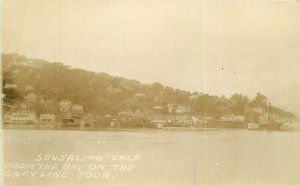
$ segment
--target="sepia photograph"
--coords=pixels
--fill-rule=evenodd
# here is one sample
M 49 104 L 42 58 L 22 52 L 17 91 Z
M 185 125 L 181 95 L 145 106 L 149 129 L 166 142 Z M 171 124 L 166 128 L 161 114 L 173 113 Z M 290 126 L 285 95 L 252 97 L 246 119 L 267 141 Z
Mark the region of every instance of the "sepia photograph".
M 0 166 L 0 185 L 7 186 L 300 186 L 300 1 L 296 0 L 1 0 L 1 22 L 1 93 Z

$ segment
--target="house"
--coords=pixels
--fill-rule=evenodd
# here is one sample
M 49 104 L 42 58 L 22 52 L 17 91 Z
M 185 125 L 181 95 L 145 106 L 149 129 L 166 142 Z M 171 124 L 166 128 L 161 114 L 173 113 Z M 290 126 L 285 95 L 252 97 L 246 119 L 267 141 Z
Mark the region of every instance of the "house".
M 225 115 L 227 116 L 223 116 L 222 115 L 221 120 L 226 121 L 244 121 L 245 120 L 243 116 L 239 115 L 238 116 L 232 115 Z
M 92 114 L 88 113 L 89 114 L 77 113 L 63 113 L 61 116 L 61 125 L 64 127 L 78 127 L 82 128 L 87 127 L 95 127 L 95 122 L 93 117 Z
M 54 123 L 58 120 L 56 120 L 56 115 L 54 114 L 40 114 L 40 122 L 41 124 L 48 123 Z
M 32 112 L 13 112 L 11 115 L 10 119 L 10 123 L 19 124 L 32 124 L 36 123 L 36 113 Z
M 163 106 L 158 105 L 154 106 L 153 110 L 157 113 L 166 113 L 167 112 L 167 108 L 164 106 Z
M 122 116 L 118 118 L 118 127 L 131 128 L 140 128 L 144 127 L 147 122 L 145 121 L 147 120 L 141 117 L 130 117 Z
M 91 113 L 88 113 L 84 115 L 83 118 L 83 119 L 85 126 L 91 127 L 95 127 L 95 124 L 94 119 Z
M 280 123 L 280 118 L 278 114 L 272 114 L 270 115 L 271 117 L 271 122 L 274 123 Z
M 151 124 L 152 124 L 158 128 L 160 128 L 160 129 L 164 127 L 164 125 L 167 125 L 168 121 L 166 120 L 151 120 Z
M 137 110 L 133 112 L 131 110 L 127 110 L 118 113 L 117 122 L 117 127 L 133 128 L 142 127 L 144 126 L 146 119 L 144 117 L 144 113 L 143 113 L 139 110 Z
M 21 110 L 26 110 L 31 106 L 27 103 L 22 103 L 20 104 Z
M 30 103 L 35 103 L 37 98 L 37 95 L 33 92 L 30 93 L 25 96 L 24 97 L 25 102 Z
M 112 119 L 111 123 L 110 121 L 110 127 L 114 128 L 119 126 L 118 125 L 117 119 L 113 118 L 115 119 Z
M 248 123 L 259 123 L 263 124 L 264 123 L 269 121 L 262 121 L 268 119 L 264 115 L 268 113 L 264 111 L 263 108 L 257 107 L 246 107 L 245 110 L 245 115 L 244 113 L 245 119 L 245 121 Z
M 70 100 L 61 100 L 59 103 L 60 112 L 65 112 L 63 113 L 69 112 L 70 108 L 71 108 L 71 104 L 72 104 Z
M 119 118 L 120 116 L 123 117 L 121 116 L 136 117 L 142 117 L 143 115 L 143 113 L 138 109 L 134 111 L 128 110 L 119 112 L 118 114 Z
M 167 107 L 167 109 L 169 113 L 182 114 L 190 112 L 190 107 L 176 104 L 168 104 Z
M 168 104 L 167 107 L 168 113 L 174 113 L 177 106 L 176 104 Z
M 262 125 L 265 125 L 269 123 L 270 122 L 270 118 L 269 114 L 265 114 L 267 113 L 263 114 L 262 115 L 258 117 L 258 123 Z
M 45 107 L 46 108 L 50 108 L 54 107 L 54 101 L 50 99 L 48 99 L 44 96 L 39 96 L 38 99 L 39 103 Z
M 163 109 L 166 107 L 157 105 L 154 107 L 154 110 L 159 111 L 165 110 Z
M 75 113 L 83 113 L 83 106 L 79 104 L 76 104 L 72 106 L 72 112 Z
M 84 117 L 82 114 L 83 113 L 72 113 L 72 117 L 74 121 L 74 126 L 84 127 L 85 124 Z
M 61 120 L 61 125 L 64 127 L 72 126 L 76 126 L 77 124 L 75 123 L 75 119 L 73 117 L 71 113 L 64 113 L 63 115 L 62 113 Z
M 144 95 L 146 94 L 139 93 L 135 94 L 135 97 L 140 98 L 142 98 L 146 96 Z
M 3 103 L 3 112 L 5 113 L 9 112 L 10 113 L 14 111 L 17 107 L 15 106 Z
M 156 128 L 168 127 L 171 126 L 172 122 L 175 121 L 175 117 L 176 117 L 175 115 L 171 115 L 157 114 L 152 114 L 154 115 L 149 115 L 147 119 L 148 119 L 149 123 Z
M 206 123 L 205 119 L 201 118 L 203 117 L 195 116 L 193 116 L 191 117 L 192 123 L 194 126 L 200 126 L 205 124 Z
M 175 115 L 174 125 L 177 126 L 192 126 L 193 124 L 192 116 L 184 115 Z
M 4 88 L 7 89 L 11 89 L 9 88 L 13 89 L 17 89 L 17 85 L 15 84 L 14 84 L 9 83 L 5 84 Z
M 210 121 L 214 119 L 214 117 L 210 116 L 204 116 L 200 117 L 200 119 L 206 121 Z
M 190 112 L 190 107 L 182 106 L 181 105 L 177 106 L 177 108 L 175 109 L 175 113 L 177 114 L 181 114 Z

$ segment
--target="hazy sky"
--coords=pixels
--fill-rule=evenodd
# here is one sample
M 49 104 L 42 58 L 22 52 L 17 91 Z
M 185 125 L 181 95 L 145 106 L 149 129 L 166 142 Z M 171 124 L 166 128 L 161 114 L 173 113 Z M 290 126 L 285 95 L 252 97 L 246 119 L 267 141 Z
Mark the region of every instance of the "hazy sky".
M 51 61 L 61 61 L 68 65 L 98 72 L 106 72 L 110 74 L 147 82 L 159 81 L 163 84 L 191 91 L 195 90 L 212 94 L 229 96 L 234 93 L 246 94 L 251 98 L 259 91 L 266 95 L 274 105 L 283 107 L 300 114 L 300 2 L 294 1 L 208 1 L 204 4 L 198 0 L 29 0 L 3 0 L 2 42 L 3 52 L 24 54 L 28 57 L 45 59 Z

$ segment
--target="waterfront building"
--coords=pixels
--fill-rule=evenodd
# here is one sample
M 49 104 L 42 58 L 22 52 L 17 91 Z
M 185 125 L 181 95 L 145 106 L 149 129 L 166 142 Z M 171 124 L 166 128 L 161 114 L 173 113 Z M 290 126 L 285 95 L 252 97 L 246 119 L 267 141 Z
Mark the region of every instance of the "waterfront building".
M 40 114 L 40 122 L 41 124 L 46 123 L 54 123 L 58 120 L 56 120 L 56 115 L 54 114 Z
M 24 112 L 18 111 L 20 112 L 15 112 L 11 113 L 10 122 L 10 123 L 19 124 L 31 124 L 36 123 L 36 113 L 34 112 Z

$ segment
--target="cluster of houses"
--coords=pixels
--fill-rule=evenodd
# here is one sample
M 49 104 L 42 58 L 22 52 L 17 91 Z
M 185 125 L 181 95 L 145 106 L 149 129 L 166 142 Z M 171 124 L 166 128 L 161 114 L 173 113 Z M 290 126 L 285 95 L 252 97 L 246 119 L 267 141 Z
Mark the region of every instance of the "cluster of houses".
M 142 111 L 137 110 L 133 111 L 128 110 L 120 112 L 116 116 L 108 115 L 103 115 L 89 114 L 84 112 L 84 107 L 79 104 L 74 104 L 69 100 L 62 100 L 58 102 L 59 109 L 59 113 L 41 113 L 37 115 L 36 113 L 28 109 L 31 105 L 30 104 L 34 99 L 32 94 L 26 96 L 27 100 L 21 110 L 16 111 L 6 112 L 3 119 L 5 124 L 30 125 L 34 125 L 41 128 L 45 127 L 56 128 L 74 127 L 81 128 L 151 128 L 178 127 L 194 127 L 198 128 L 206 125 L 210 125 L 213 127 L 223 127 L 230 126 L 228 123 L 244 123 L 244 116 L 225 116 L 217 120 L 212 117 L 191 115 L 189 107 L 179 105 L 171 104 L 167 106 L 167 113 L 160 113 L 157 105 L 152 109 L 146 109 Z M 215 125 L 216 121 L 220 123 L 219 125 Z M 235 127 L 241 127 L 238 125 L 232 125 Z
M 119 112 L 117 116 L 107 115 L 94 115 L 85 113 L 82 105 L 78 104 L 74 104 L 69 100 L 61 100 L 59 103 L 59 114 L 45 113 L 39 114 L 39 117 L 35 112 L 25 110 L 7 113 L 4 114 L 4 123 L 9 124 L 32 124 L 41 128 L 45 127 L 56 128 L 64 128 L 68 127 L 83 128 L 160 128 L 183 127 L 188 127 L 199 128 L 203 127 L 216 128 L 247 128 L 247 122 L 254 122 L 258 123 L 260 127 L 264 127 L 270 124 L 279 123 L 281 122 L 278 116 L 273 114 L 269 114 L 260 109 L 254 108 L 246 112 L 245 116 L 228 115 L 217 118 L 208 116 L 190 115 L 188 108 L 177 107 L 175 112 L 171 111 L 166 114 L 156 112 L 155 109 L 142 111 L 127 111 Z
M 8 105 L 4 104 L 4 109 L 3 120 L 5 125 L 31 126 L 46 127 L 54 128 L 66 126 L 76 127 L 80 127 L 93 126 L 93 120 L 91 114 L 85 113 L 82 105 L 78 104 L 74 104 L 69 100 L 62 100 L 57 103 L 56 104 L 53 100 L 47 99 L 43 96 L 39 95 L 39 96 L 34 92 L 35 88 L 29 85 L 25 85 L 24 89 L 27 93 L 24 97 L 23 101 L 16 106 Z M 18 89 L 18 86 L 15 84 L 5 84 L 4 89 Z M 54 108 L 58 105 L 58 113 L 56 108 Z M 5 95 L 2 96 L 5 97 Z
M 83 106 L 79 104 L 74 104 L 69 100 L 61 100 L 59 103 L 59 113 L 53 114 L 55 113 L 43 113 L 37 114 L 33 110 L 28 109 L 33 105 L 29 104 L 35 102 L 34 94 L 30 94 L 25 96 L 26 97 L 25 102 L 21 104 L 21 109 L 14 111 L 17 108 L 11 108 L 10 111 L 4 113 L 3 120 L 5 124 L 12 124 L 17 125 L 21 124 L 28 125 L 34 125 L 42 128 L 45 127 L 55 128 L 60 127 L 80 127 L 93 126 L 93 120 L 90 113 L 84 113 Z M 46 105 L 49 104 L 46 100 L 45 102 Z
M 157 105 L 150 109 L 139 110 L 133 111 L 129 110 L 120 112 L 115 116 L 107 115 L 100 115 L 85 113 L 83 106 L 70 100 L 61 100 L 57 103 L 42 96 L 37 96 L 34 92 L 34 87 L 28 85 L 24 88 L 29 92 L 24 97 L 24 101 L 20 103 L 19 108 L 9 105 L 5 105 L 3 120 L 6 125 L 30 125 L 37 126 L 41 128 L 45 127 L 56 128 L 72 127 L 79 128 L 156 128 L 179 127 L 192 127 L 199 128 L 203 127 L 220 128 L 248 128 L 247 123 L 256 123 L 259 128 L 265 128 L 271 125 L 284 122 L 278 115 L 270 113 L 261 108 L 246 108 L 243 116 L 239 115 L 227 114 L 217 118 L 215 117 L 203 115 L 193 115 L 189 106 L 177 104 L 168 104 L 165 106 Z M 37 103 L 45 108 L 44 112 L 36 113 L 34 107 Z M 16 89 L 18 88 L 16 84 L 7 84 L 3 87 Z M 139 93 L 135 95 L 136 99 L 144 98 L 144 94 Z M 59 109 L 53 109 L 55 112 L 50 109 L 56 105 Z M 194 95 L 189 99 L 194 99 L 199 95 Z

